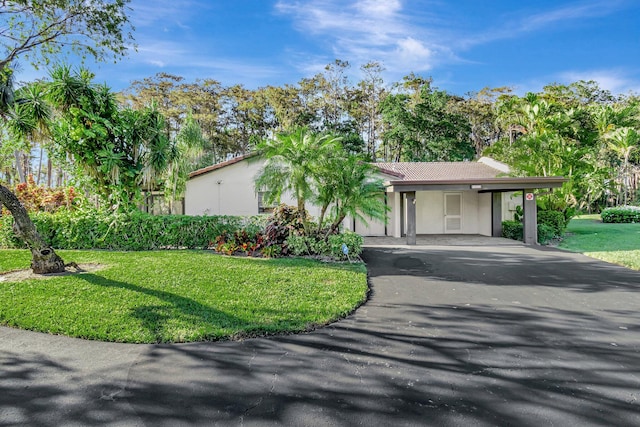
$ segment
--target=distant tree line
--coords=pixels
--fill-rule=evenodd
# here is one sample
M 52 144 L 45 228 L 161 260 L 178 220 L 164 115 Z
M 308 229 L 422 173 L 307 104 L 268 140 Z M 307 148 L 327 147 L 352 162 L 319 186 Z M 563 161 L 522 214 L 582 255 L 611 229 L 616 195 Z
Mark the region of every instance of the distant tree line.
M 508 163 L 518 175 L 561 175 L 571 179 L 559 195 L 549 199 L 548 203 L 562 209 L 569 207 L 593 211 L 608 205 L 630 203 L 637 200 L 638 135 L 640 128 L 639 97 L 633 94 L 615 96 L 592 81 L 548 85 L 540 92 L 518 96 L 508 87 L 488 88 L 461 97 L 434 87 L 432 79 L 410 74 L 398 82 L 384 82 L 382 64 L 373 62 L 360 66 L 361 79 L 354 83 L 349 77 L 351 64 L 337 59 L 319 73 L 298 83 L 249 89 L 241 85 L 225 86 L 213 79 L 187 81 L 179 76 L 163 73 L 135 81 L 113 101 L 113 95 L 97 97 L 103 104 L 82 107 L 83 112 L 98 114 L 117 107 L 120 124 L 118 129 L 156 151 L 138 151 L 153 163 L 145 165 L 130 164 L 119 179 L 131 178 L 130 194 L 134 186 L 164 190 L 172 200 L 182 197 L 188 172 L 254 150 L 261 141 L 302 128 L 339 137 L 346 151 L 363 156 L 370 161 L 464 161 L 488 155 Z M 83 166 L 78 174 L 78 157 L 60 148 L 74 146 L 64 141 L 73 133 L 59 129 L 52 135 L 45 135 L 36 128 L 0 147 L 0 176 L 8 182 L 24 182 L 31 173 L 38 183 L 61 184 L 64 176 L 96 179 L 94 171 Z M 94 158 L 105 157 L 102 166 L 106 177 L 119 171 L 115 165 L 126 157 L 103 150 L 90 151 Z M 19 94 L 34 98 L 38 84 L 21 89 Z M 142 126 L 155 137 L 131 133 Z M 101 187 L 111 194 L 115 191 L 103 180 Z

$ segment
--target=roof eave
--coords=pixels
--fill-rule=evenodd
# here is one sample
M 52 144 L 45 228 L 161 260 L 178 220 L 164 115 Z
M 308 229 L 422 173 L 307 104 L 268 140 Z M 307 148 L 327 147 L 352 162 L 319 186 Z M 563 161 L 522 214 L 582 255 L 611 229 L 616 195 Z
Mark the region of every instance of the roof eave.
M 505 191 L 529 189 L 554 188 L 560 188 L 568 179 L 561 177 L 505 177 L 503 178 L 489 178 L 469 179 L 447 180 L 416 180 L 412 181 L 406 180 L 397 180 L 384 182 L 388 192 L 405 191 L 463 190 L 492 191 Z

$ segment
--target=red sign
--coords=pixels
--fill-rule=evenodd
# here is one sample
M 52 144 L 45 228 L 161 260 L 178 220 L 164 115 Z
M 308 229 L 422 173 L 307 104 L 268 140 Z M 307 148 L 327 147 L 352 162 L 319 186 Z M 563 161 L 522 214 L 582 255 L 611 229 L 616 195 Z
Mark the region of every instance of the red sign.
M 532 193 L 526 193 L 526 197 L 525 195 L 526 200 L 530 201 L 534 200 L 534 194 Z

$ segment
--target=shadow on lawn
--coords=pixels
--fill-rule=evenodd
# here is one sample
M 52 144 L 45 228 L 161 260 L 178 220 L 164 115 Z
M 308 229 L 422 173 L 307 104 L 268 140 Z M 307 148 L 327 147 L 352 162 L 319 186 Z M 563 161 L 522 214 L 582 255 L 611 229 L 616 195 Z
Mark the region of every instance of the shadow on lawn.
M 124 282 L 108 279 L 92 273 L 87 273 L 76 276 L 94 285 L 108 287 L 119 288 L 148 295 L 166 303 L 167 305 L 158 304 L 152 305 L 145 305 L 132 308 L 131 315 L 140 320 L 142 326 L 155 338 L 155 342 L 166 342 L 172 333 L 166 331 L 168 323 L 178 315 L 180 322 L 200 324 L 204 327 L 212 324 L 219 328 L 230 328 L 239 329 L 243 328 L 243 321 L 237 317 L 203 304 L 193 299 L 162 290 L 152 289 Z M 201 340 L 219 339 L 219 336 L 203 336 Z

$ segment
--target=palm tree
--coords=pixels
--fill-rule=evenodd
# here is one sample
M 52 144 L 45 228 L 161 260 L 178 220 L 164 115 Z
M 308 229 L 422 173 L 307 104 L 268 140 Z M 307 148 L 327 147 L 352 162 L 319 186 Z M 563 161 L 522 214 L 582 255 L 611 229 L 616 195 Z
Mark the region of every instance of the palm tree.
M 26 146 L 27 151 L 31 151 L 31 145 L 29 141 L 37 141 L 40 147 L 40 158 L 36 183 L 39 185 L 42 166 L 42 161 L 45 141 L 47 140 L 49 131 L 49 126 L 52 113 L 50 105 L 46 102 L 45 95 L 45 86 L 38 82 L 34 82 L 18 89 L 15 95 L 15 100 L 10 112 L 11 118 L 8 123 L 10 131 L 16 138 L 24 141 Z
M 306 201 L 313 197 L 314 181 L 314 176 L 318 161 L 341 148 L 339 138 L 331 134 L 323 135 L 311 132 L 306 128 L 299 128 L 292 132 L 278 134 L 272 139 L 268 139 L 260 143 L 257 147 L 262 157 L 267 160 L 255 179 L 256 191 L 265 191 L 265 202 L 272 203 L 279 201 L 284 192 L 291 191 L 297 202 L 298 214 L 301 221 L 306 225 Z
M 202 129 L 190 113 L 186 119 L 175 138 L 175 142 L 171 147 L 171 152 L 169 156 L 169 164 L 165 187 L 165 197 L 171 203 L 183 197 L 186 189 L 187 174 L 195 168 L 197 159 L 201 156 L 205 149 L 206 141 L 202 133 Z
M 340 163 L 338 168 L 333 171 L 334 176 L 331 180 L 334 186 L 334 202 L 332 210 L 333 221 L 326 235 L 336 232 L 343 220 L 347 217 L 357 218 L 367 224 L 367 219 L 386 221 L 389 208 L 384 204 L 384 188 L 381 180 L 374 178 L 374 166 L 358 156 L 351 155 L 344 158 Z

